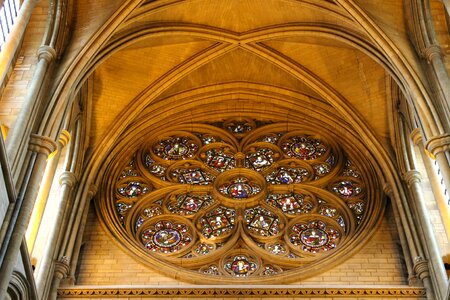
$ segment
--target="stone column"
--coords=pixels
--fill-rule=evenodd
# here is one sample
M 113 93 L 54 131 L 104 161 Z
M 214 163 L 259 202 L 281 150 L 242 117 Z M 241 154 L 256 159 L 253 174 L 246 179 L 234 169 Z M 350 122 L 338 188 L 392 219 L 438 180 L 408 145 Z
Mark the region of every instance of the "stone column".
M 31 170 L 30 178 L 27 185 L 24 187 L 25 191 L 22 204 L 19 209 L 19 214 L 16 222 L 5 254 L 5 258 L 0 268 L 0 295 L 5 295 L 8 287 L 10 277 L 17 262 L 21 244 L 33 209 L 36 196 L 45 168 L 48 155 L 56 150 L 56 143 L 51 139 L 47 137 L 32 134 L 29 143 L 29 148 L 33 153 L 32 157 L 28 166 Z
M 62 224 L 70 208 L 68 207 L 69 199 L 71 194 L 70 192 L 77 181 L 77 179 L 74 173 L 69 171 L 66 171 L 61 174 L 60 179 L 61 188 L 60 189 L 60 200 L 57 209 L 57 213 L 54 224 L 52 224 L 43 253 L 44 253 L 37 267 L 36 274 L 36 285 L 38 293 L 41 299 L 44 299 L 46 287 L 48 282 L 51 282 L 50 272 L 54 257 L 58 250 L 59 246 L 58 240 L 61 234 Z
M 90 205 L 90 201 L 96 193 L 96 186 L 92 185 L 88 193 L 88 202 L 86 205 L 80 225 L 78 231 L 76 240 L 73 249 L 72 255 L 70 272 L 68 277 L 67 282 L 71 284 L 75 284 L 75 279 L 76 281 L 75 274 L 76 268 L 78 261 L 83 240 L 84 232 L 89 212 Z
M 436 298 L 435 293 L 434 295 L 434 290 L 430 276 L 429 269 L 429 265 L 427 260 L 420 256 L 416 256 L 414 260 L 414 270 L 418 278 L 422 281 L 424 286 L 426 290 L 426 293 L 427 299 L 432 300 L 445 299 L 443 298 Z
M 12 66 L 18 50 L 21 44 L 26 28 L 28 25 L 30 18 L 35 7 L 39 0 L 25 0 L 22 4 L 19 11 L 16 19 L 6 42 L 2 47 L 2 51 L 0 53 L 0 84 L 5 84 L 5 80 L 9 71 Z
M 435 97 L 438 102 L 437 107 L 442 107 L 442 114 L 447 117 L 441 120 L 443 121 L 446 120 L 450 117 L 449 107 L 446 101 L 450 101 L 450 79 L 446 67 L 442 58 L 442 52 L 440 46 L 437 44 L 431 44 L 422 50 L 422 54 L 428 63 L 432 68 L 437 78 L 430 78 L 436 89 L 439 89 L 440 93 L 443 97 L 441 103 L 439 95 Z M 428 35 L 435 37 L 434 30 Z
M 440 180 L 437 175 L 434 168 L 431 163 L 429 155 L 427 155 L 424 147 L 420 130 L 417 128 L 411 132 L 411 138 L 415 145 L 417 145 L 426 169 L 428 176 L 430 179 L 430 183 L 432 187 L 433 193 L 437 203 L 441 217 L 447 236 L 447 237 L 450 242 L 450 205 L 444 195 L 441 191 Z
M 450 193 L 450 164 L 449 159 L 450 153 L 450 134 L 445 134 L 430 138 L 426 143 L 425 147 L 432 155 L 436 160 L 441 172 L 444 182 L 446 188 Z
M 50 289 L 50 293 L 47 299 L 52 300 L 56 300 L 57 296 L 57 289 L 59 286 L 60 281 L 65 277 L 66 277 L 69 272 L 69 258 L 65 256 L 63 256 L 55 263 L 54 276 L 54 280 Z
M 32 253 L 39 228 L 43 215 L 47 202 L 50 191 L 56 171 L 61 155 L 62 150 L 68 143 L 70 139 L 70 133 L 63 129 L 58 140 L 58 144 L 56 152 L 49 159 L 39 191 L 28 228 L 26 233 L 26 237 L 29 253 Z
M 81 212 L 85 211 L 87 205 L 89 206 L 90 201 L 95 194 L 97 190 L 96 185 L 91 185 L 87 192 L 83 193 L 83 197 L 84 201 L 80 201 L 80 206 L 78 209 L 74 207 L 74 210 L 78 211 L 77 217 L 70 233 L 70 239 L 68 244 L 66 248 L 65 254 L 60 257 L 66 257 L 68 258 L 72 256 L 74 252 L 74 244 L 78 235 L 79 230 L 80 226 L 80 222 L 83 216 L 81 216 Z M 49 296 L 48 299 L 54 300 L 57 296 L 57 289 L 59 288 L 61 280 L 69 275 L 69 267 L 66 273 L 62 274 L 55 271 L 50 288 Z
M 411 285 L 417 285 L 417 278 L 414 271 L 412 262 L 411 253 L 411 249 L 414 249 L 414 245 L 412 245 L 413 240 L 411 237 L 406 235 L 404 226 L 402 226 L 402 219 L 396 202 L 394 198 L 394 194 L 390 185 L 386 184 L 383 188 L 384 193 L 390 198 L 392 206 L 393 213 L 401 245 L 408 274 L 408 283 Z
M 20 165 L 23 160 L 25 152 L 25 147 L 28 142 L 28 138 L 32 127 L 33 121 L 39 106 L 39 94 L 48 70 L 50 63 L 54 61 L 56 57 L 56 53 L 54 49 L 48 46 L 41 46 L 38 51 L 38 61 L 34 75 L 23 104 L 15 123 L 14 127 L 11 129 L 6 142 L 8 156 L 10 160 L 12 173 L 15 180 L 17 182 L 19 174 Z
M 427 249 L 431 265 L 441 297 L 445 294 L 446 288 L 446 276 L 439 248 L 431 222 L 429 218 L 422 189 L 420 185 L 421 179 L 420 173 L 415 170 L 410 170 L 404 174 L 404 178 L 411 192 L 412 200 L 414 201 L 419 221 L 423 234 L 422 238 Z M 420 279 L 422 276 L 423 280 L 429 280 L 430 278 L 428 269 L 426 271 L 426 275 L 421 275 L 416 272 Z M 425 260 L 421 257 L 420 262 L 420 271 L 425 273 L 423 263 Z M 415 257 L 415 261 L 419 260 Z M 416 264 L 414 268 L 416 269 Z

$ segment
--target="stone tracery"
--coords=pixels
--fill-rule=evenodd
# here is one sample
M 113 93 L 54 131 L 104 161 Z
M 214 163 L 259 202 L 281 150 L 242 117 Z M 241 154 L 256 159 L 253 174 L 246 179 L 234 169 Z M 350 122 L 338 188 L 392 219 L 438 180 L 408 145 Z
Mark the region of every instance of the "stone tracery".
M 122 239 L 137 246 L 149 260 L 163 261 L 186 273 L 186 279 L 193 271 L 201 276 L 232 279 L 243 278 L 268 278 L 288 272 L 297 272 L 307 264 L 320 262 L 326 253 L 336 252 L 352 238 L 366 215 L 368 203 L 364 181 L 365 175 L 330 138 L 307 131 L 300 128 L 289 132 L 279 130 L 277 124 L 256 126 L 254 121 L 231 120 L 222 123 L 222 129 L 202 124 L 201 130 L 168 132 L 151 140 L 142 148 L 136 151 L 132 161 L 119 171 L 119 179 L 115 185 L 107 187 L 116 191 L 113 198 L 103 200 L 113 202 L 115 206 L 114 219 L 119 221 Z

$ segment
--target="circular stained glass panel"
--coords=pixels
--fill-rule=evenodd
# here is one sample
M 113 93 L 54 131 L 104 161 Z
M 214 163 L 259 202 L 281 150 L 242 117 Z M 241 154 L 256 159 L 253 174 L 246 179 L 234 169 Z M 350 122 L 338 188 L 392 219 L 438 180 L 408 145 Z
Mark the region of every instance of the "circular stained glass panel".
M 261 191 L 261 187 L 254 183 L 250 183 L 248 179 L 244 177 L 238 177 L 220 186 L 219 189 L 220 193 L 234 199 L 245 199 L 257 194 Z
M 169 160 L 177 160 L 190 158 L 194 156 L 199 147 L 194 141 L 189 138 L 185 137 L 171 137 L 166 139 L 165 139 L 156 144 L 153 148 L 153 152 L 158 156 L 164 159 Z
M 314 247 L 320 247 L 326 244 L 328 240 L 328 238 L 327 233 L 322 230 L 318 228 L 310 228 L 305 230 L 301 233 L 300 238 L 301 242 L 307 246 Z
M 282 149 L 288 157 L 298 158 L 302 160 L 310 160 L 315 159 L 322 156 L 327 151 L 327 147 L 323 144 L 321 140 L 310 137 L 310 136 L 305 135 L 303 136 L 296 136 L 292 137 L 285 141 L 282 145 Z
M 170 229 L 163 229 L 156 232 L 153 237 L 153 240 L 156 245 L 162 247 L 172 247 L 177 245 L 181 241 L 181 237 L 180 233 L 176 230 Z

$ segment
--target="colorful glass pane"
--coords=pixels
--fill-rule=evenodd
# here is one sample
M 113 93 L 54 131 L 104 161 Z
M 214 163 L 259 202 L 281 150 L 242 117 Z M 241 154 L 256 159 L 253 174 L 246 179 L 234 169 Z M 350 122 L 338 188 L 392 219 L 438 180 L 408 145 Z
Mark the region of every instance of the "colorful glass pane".
M 187 194 L 183 194 L 178 196 L 176 204 L 168 204 L 168 208 L 170 212 L 179 214 L 184 215 L 191 215 L 197 213 L 200 209 L 211 205 L 214 201 L 211 195 Z
M 189 229 L 186 224 L 178 223 L 173 223 L 169 221 L 160 221 L 155 224 L 151 227 L 145 230 L 142 234 L 142 239 L 144 242 L 146 248 L 153 252 L 168 253 L 176 252 L 187 245 L 192 241 L 192 237 Z
M 189 138 L 185 137 L 172 137 L 161 141 L 154 146 L 153 150 L 156 155 L 164 159 L 169 160 L 176 160 L 192 158 L 196 153 L 199 147 L 198 145 Z
M 292 137 L 286 141 L 282 145 L 282 149 L 286 154 L 287 156 L 297 158 L 304 160 L 310 160 L 315 159 L 323 155 L 327 151 L 327 147 L 323 144 L 321 140 L 310 137 L 306 135 L 304 136 L 296 136 Z
M 315 176 L 316 175 L 320 177 L 324 176 L 329 173 L 330 173 L 331 169 L 331 166 L 327 163 L 320 163 L 322 164 L 317 164 L 313 165 L 313 168 L 315 172 Z
M 358 215 L 360 215 L 364 213 L 364 211 L 365 203 L 361 201 L 357 201 L 359 202 L 351 202 L 347 203 L 348 207 L 353 210 L 354 213 Z
M 276 144 L 281 136 L 283 135 L 283 133 L 279 133 L 277 134 L 269 134 L 262 137 L 256 140 L 256 142 L 265 142 L 267 143 Z
M 300 183 L 304 181 L 309 175 L 309 173 L 307 169 L 303 168 L 295 168 L 279 167 L 279 168 L 271 173 L 267 176 L 266 177 L 266 181 L 270 183 L 271 184 L 285 184 Z
M 359 194 L 362 192 L 362 188 L 356 182 L 350 181 L 342 181 L 337 183 L 336 183 L 332 186 L 332 190 L 337 194 L 342 197 L 346 198 L 350 198 Z
M 172 171 L 171 173 L 172 177 L 173 177 L 177 178 L 178 182 L 185 184 L 206 185 L 211 184 L 215 178 L 214 176 L 207 172 L 199 168 L 194 168 L 196 169 L 177 169 Z
M 155 216 L 161 215 L 162 214 L 162 210 L 161 207 L 157 206 L 152 206 L 144 209 L 142 215 L 139 216 L 136 222 L 135 226 L 135 230 L 137 230 L 144 222 L 146 220 Z
M 220 236 L 228 232 L 234 228 L 236 216 L 236 210 L 232 209 L 221 206 L 207 213 L 204 217 L 202 217 L 200 221 L 201 225 L 201 232 L 206 238 L 210 238 L 216 236 Z
M 245 199 L 257 194 L 261 191 L 261 187 L 255 183 L 251 183 L 247 178 L 243 177 L 237 177 L 230 181 L 220 186 L 219 190 L 222 194 L 234 199 Z
M 140 182 L 130 182 L 124 187 L 122 187 L 118 189 L 118 191 L 121 195 L 126 197 L 129 198 L 137 197 L 148 192 L 149 191 L 148 187 L 142 186 Z
M 334 208 L 332 208 L 327 206 L 323 206 L 319 209 L 319 213 L 322 215 L 329 217 L 335 217 L 337 214 L 337 210 Z
M 225 128 L 229 131 L 234 134 L 244 134 L 250 132 L 253 128 L 251 125 L 246 122 L 235 122 L 230 124 Z
M 283 244 L 279 243 L 275 243 L 273 244 L 269 244 L 266 246 L 267 252 L 268 250 L 271 254 L 278 255 L 285 255 L 287 252 L 286 246 Z
M 326 160 L 327 163 L 331 166 L 333 166 L 335 163 L 335 158 L 332 154 L 331 156 L 329 156 Z
M 312 204 L 304 201 L 305 197 L 304 195 L 296 193 L 292 193 L 288 194 L 269 194 L 266 200 L 271 205 L 280 209 L 287 214 L 295 214 L 310 213 L 313 208 Z
M 128 169 L 123 170 L 120 175 L 119 178 L 119 179 L 122 178 L 131 177 L 135 177 L 139 175 L 136 170 L 135 170 L 131 168 L 126 168 Z
M 294 224 L 291 229 L 291 233 L 289 236 L 289 240 L 293 245 L 297 246 L 301 246 L 302 250 L 313 253 L 317 253 L 321 251 L 328 251 L 336 247 L 336 243 L 339 236 L 339 232 L 332 228 L 327 228 L 327 226 L 324 222 L 320 221 L 312 221 L 307 223 Z
M 215 265 L 211 265 L 205 268 L 200 270 L 201 273 L 208 275 L 212 275 L 216 276 L 220 275 L 220 272 L 218 266 Z
M 217 142 L 221 142 L 222 141 L 219 137 L 206 134 L 198 133 L 195 134 L 202 140 L 203 145 L 206 145 Z
M 214 245 L 211 244 L 201 243 L 197 245 L 194 250 L 195 254 L 200 255 L 205 255 L 209 253 L 214 250 Z
M 162 214 L 162 211 L 160 207 L 148 207 L 143 210 L 143 213 L 146 218 L 149 218 Z
M 131 204 L 129 205 L 123 202 L 118 202 L 116 205 L 116 211 L 120 214 L 125 214 L 132 206 Z
M 205 155 L 205 159 L 204 159 L 207 165 L 216 170 L 220 172 L 222 172 L 229 169 L 235 168 L 236 162 L 235 163 L 235 159 L 232 155 L 228 154 L 225 154 L 224 150 L 220 148 L 216 149 L 211 149 L 207 151 L 206 151 Z
M 316 228 L 310 228 L 301 232 L 300 238 L 302 243 L 310 247 L 320 247 L 326 244 L 328 240 L 328 236 L 327 235 L 323 230 Z
M 245 210 L 244 217 L 247 227 L 251 231 L 260 235 L 265 236 L 272 236 L 277 235 L 280 231 L 280 221 L 278 217 L 273 213 L 261 207 L 256 207 Z
M 260 171 L 265 169 L 271 166 L 274 160 L 273 155 L 274 157 L 274 153 L 272 149 L 267 148 L 263 148 L 256 151 L 258 152 L 247 154 L 247 155 L 245 159 L 245 165 L 247 168 L 251 168 L 259 172 Z
M 338 216 L 336 219 L 336 220 L 343 229 L 345 230 L 346 226 L 344 219 L 342 216 Z
M 246 277 L 250 275 L 255 272 L 258 267 L 256 263 L 250 260 L 249 259 L 246 255 L 238 255 L 233 258 L 233 260 L 225 263 L 224 268 L 228 273 L 234 276 L 239 277 Z
M 265 265 L 263 268 L 261 275 L 266 276 L 270 276 L 278 274 L 278 272 L 276 268 L 274 266 L 270 265 Z
M 150 173 L 157 177 L 158 177 L 163 180 L 165 180 L 165 174 L 166 168 L 163 166 L 159 164 L 156 164 L 154 160 L 151 158 L 149 154 L 146 154 L 144 159 L 144 163 Z
M 137 230 L 143 223 L 145 221 L 143 217 L 141 216 L 140 215 L 136 221 L 135 226 L 135 230 Z
M 352 177 L 356 178 L 360 178 L 360 176 L 359 172 L 354 169 L 345 169 L 342 174 L 342 176 Z

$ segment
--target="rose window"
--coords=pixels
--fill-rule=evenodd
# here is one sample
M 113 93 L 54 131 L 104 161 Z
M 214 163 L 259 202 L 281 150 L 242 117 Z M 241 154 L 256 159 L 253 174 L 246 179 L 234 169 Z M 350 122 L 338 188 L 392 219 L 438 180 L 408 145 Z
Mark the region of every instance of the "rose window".
M 202 124 L 185 126 L 194 130 L 188 131 L 179 129 L 152 136 L 119 168 L 113 169 L 115 182 L 108 180 L 105 184 L 105 195 L 100 201 L 100 212 L 110 224 L 117 224 L 113 234 L 131 249 L 138 259 L 170 274 L 178 274 L 187 281 L 219 283 L 247 282 L 252 283 L 275 282 L 279 276 L 296 280 L 309 276 L 308 273 L 322 263 L 324 268 L 335 256 L 351 254 L 353 244 L 364 239 L 364 228 L 375 223 L 380 214 L 375 208 L 379 207 L 380 197 L 367 186 L 366 180 L 372 176 L 369 168 L 346 152 L 332 137 L 286 124 L 262 124 L 248 118 L 242 118 L 212 125 Z M 367 212 L 374 212 L 374 217 Z

